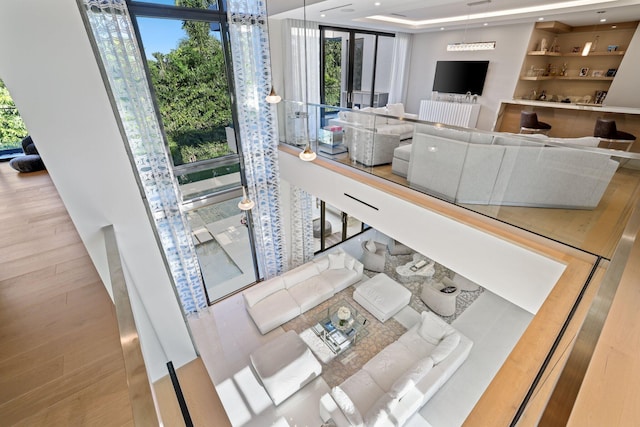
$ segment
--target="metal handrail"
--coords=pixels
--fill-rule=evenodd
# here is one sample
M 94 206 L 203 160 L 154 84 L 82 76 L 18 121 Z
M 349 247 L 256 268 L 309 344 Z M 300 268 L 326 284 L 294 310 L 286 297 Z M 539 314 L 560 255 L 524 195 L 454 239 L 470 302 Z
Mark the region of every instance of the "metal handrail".
M 117 241 L 113 225 L 103 226 L 103 230 L 111 284 L 119 330 L 121 344 L 124 360 L 130 401 L 133 413 L 133 418 L 135 426 L 162 426 L 161 417 L 153 396 L 140 344 L 138 332 L 132 310 L 126 281 L 124 275 Z

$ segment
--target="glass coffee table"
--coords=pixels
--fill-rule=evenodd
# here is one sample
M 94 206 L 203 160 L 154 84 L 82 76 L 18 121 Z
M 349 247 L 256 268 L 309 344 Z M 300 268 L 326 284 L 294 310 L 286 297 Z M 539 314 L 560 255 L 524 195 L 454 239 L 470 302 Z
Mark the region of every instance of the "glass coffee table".
M 317 319 L 317 323 L 312 328 L 315 334 L 322 339 L 325 344 L 333 353 L 337 355 L 344 352 L 352 346 L 357 344 L 357 340 L 362 338 L 368 335 L 368 321 L 364 315 L 351 304 L 345 300 L 341 300 L 320 313 Z

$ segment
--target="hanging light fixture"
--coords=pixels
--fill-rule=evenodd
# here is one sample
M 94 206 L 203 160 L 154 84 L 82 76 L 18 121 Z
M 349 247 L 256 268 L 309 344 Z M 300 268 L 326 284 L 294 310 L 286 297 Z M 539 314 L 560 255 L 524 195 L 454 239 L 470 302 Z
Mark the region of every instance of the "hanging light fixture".
M 308 81 L 307 46 L 307 31 L 306 8 L 306 0 L 303 0 L 303 16 L 304 30 L 303 34 L 304 50 L 305 91 L 304 109 L 303 118 L 306 122 L 304 127 L 305 137 L 307 143 L 305 149 L 299 154 L 299 158 L 304 161 L 313 161 L 317 156 L 311 147 L 311 142 L 309 137 L 308 104 Z
M 255 202 L 248 198 L 245 185 L 242 187 L 243 193 L 243 198 L 238 204 L 238 208 L 241 210 L 246 211 L 250 210 L 255 206 Z
M 272 84 L 271 90 L 269 94 L 266 98 L 266 102 L 272 104 L 276 104 L 280 102 L 282 98 L 278 95 L 277 94 Z

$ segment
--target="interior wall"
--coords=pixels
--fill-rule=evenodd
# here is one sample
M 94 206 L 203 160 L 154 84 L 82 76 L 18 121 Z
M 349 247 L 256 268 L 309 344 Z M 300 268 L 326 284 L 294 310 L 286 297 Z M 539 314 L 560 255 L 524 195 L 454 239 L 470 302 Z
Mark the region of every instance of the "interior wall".
M 409 90 L 405 105 L 405 110 L 412 113 L 418 113 L 421 99 L 431 99 L 436 62 L 440 60 L 490 60 L 483 93 L 478 100 L 481 106 L 477 129 L 491 130 L 502 99 L 512 99 L 533 27 L 533 24 L 517 24 L 519 25 L 490 26 L 474 29 L 414 34 L 408 83 Z M 496 41 L 496 49 L 491 51 L 465 52 L 446 52 L 447 43 L 469 42 L 480 41 Z
M 640 98 L 638 90 L 638 70 L 640 70 L 640 25 L 636 30 L 623 58 L 619 68 L 606 96 L 604 104 L 609 106 L 640 108 Z
M 435 261 L 455 271 L 535 315 L 565 269 L 564 265 L 545 257 L 461 223 L 334 172 L 310 162 L 304 162 L 289 154 L 281 152 L 279 159 L 282 179 L 295 183 L 299 187 L 357 218 L 383 233 L 398 240 Z M 363 203 L 357 201 L 346 194 L 360 199 Z
M 37 0 L 23 0 L 0 3 L 0 76 L 6 84 L 35 142 L 52 179 L 70 215 L 107 290 L 112 295 L 102 227 L 110 224 L 114 225 L 128 284 L 136 289 L 130 292 L 145 358 L 151 378 L 155 380 L 167 374 L 166 361 L 171 359 L 177 368 L 194 359 L 196 355 L 156 239 L 103 82 L 76 0 L 59 0 L 52 2 Z

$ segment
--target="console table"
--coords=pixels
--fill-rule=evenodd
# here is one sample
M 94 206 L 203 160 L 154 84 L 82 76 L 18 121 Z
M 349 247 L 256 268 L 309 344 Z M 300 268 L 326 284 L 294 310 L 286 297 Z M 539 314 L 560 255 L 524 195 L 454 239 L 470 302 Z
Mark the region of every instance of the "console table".
M 419 119 L 422 120 L 460 127 L 472 128 L 476 127 L 480 109 L 480 104 L 468 103 L 460 103 L 443 101 L 425 100 L 421 100 L 419 114 Z

